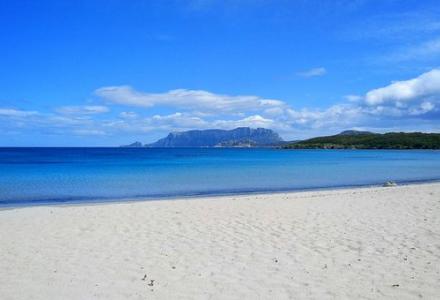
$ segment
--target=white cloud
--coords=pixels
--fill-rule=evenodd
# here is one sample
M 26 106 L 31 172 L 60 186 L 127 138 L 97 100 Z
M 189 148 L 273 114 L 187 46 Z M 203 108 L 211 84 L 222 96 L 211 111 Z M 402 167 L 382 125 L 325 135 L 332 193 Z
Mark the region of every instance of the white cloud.
M 287 108 L 275 107 L 271 108 L 270 108 L 263 111 L 263 114 L 267 116 L 273 117 L 277 117 L 278 116 L 283 115 Z
M 317 67 L 319 68 L 314 68 L 304 71 L 298 73 L 298 75 L 306 78 L 322 76 L 326 74 L 327 72 L 327 70 L 326 69 L 322 67 Z
M 325 127 L 331 125 L 341 125 L 354 123 L 361 120 L 363 114 L 362 110 L 359 106 L 346 104 L 344 105 L 334 105 L 326 109 L 322 110 L 311 110 L 306 108 L 298 111 L 299 110 L 289 109 L 287 113 L 289 121 L 296 125 L 303 126 L 303 127 L 320 128 Z
M 424 101 L 426 102 L 422 102 L 418 107 L 413 107 L 409 109 L 409 114 L 412 115 L 421 115 L 432 111 L 436 108 L 435 104 L 432 103 L 428 101 Z
M 38 114 L 38 112 L 34 111 L 30 111 L 20 110 L 8 108 L 0 108 L 0 116 L 9 117 L 24 117 L 33 116 Z
M 101 136 L 106 135 L 106 132 L 102 130 L 90 129 L 75 129 L 74 131 L 73 129 L 73 134 L 83 136 L 90 136 L 88 135 L 97 136 Z
M 238 127 L 249 127 L 256 128 L 260 127 L 267 128 L 274 128 L 275 122 L 275 121 L 271 119 L 265 118 L 259 115 L 252 115 L 245 118 L 237 120 L 217 120 L 213 122 L 212 121 L 213 128 L 230 129 L 232 129 Z
M 64 106 L 56 109 L 57 112 L 64 114 L 83 114 L 87 115 L 92 114 L 98 114 L 105 113 L 109 111 L 109 108 L 105 106 L 95 105 L 87 105 L 83 106 Z
M 399 49 L 395 52 L 388 55 L 385 60 L 396 62 L 400 61 L 417 60 L 421 60 L 434 58 L 440 56 L 440 38 L 436 38 L 425 42 L 420 44 L 413 45 L 409 47 L 406 47 Z
M 216 94 L 207 91 L 179 89 L 163 93 L 144 93 L 136 91 L 129 86 L 103 88 L 96 91 L 98 95 L 111 102 L 148 108 L 154 106 L 167 106 L 180 112 L 163 115 L 158 114 L 149 117 L 127 118 L 117 121 L 107 123 L 107 127 L 119 130 L 146 132 L 152 130 L 165 132 L 179 130 L 218 128 L 229 129 L 242 126 L 272 128 L 288 136 L 293 132 L 300 130 L 313 132 L 335 130 L 333 131 L 362 126 L 394 126 L 396 121 L 409 119 L 428 120 L 429 114 L 436 111 L 439 106 L 436 95 L 440 95 L 440 70 L 435 69 L 413 79 L 402 81 L 394 82 L 387 86 L 372 90 L 363 96 L 355 95 L 345 96 L 344 102 L 325 108 L 309 108 L 295 109 L 282 100 L 268 99 L 256 96 L 236 96 Z
M 122 118 L 127 119 L 134 119 L 138 117 L 138 114 L 134 112 L 122 112 L 118 115 Z
M 81 117 L 76 117 L 60 115 L 46 115 L 41 117 L 38 121 L 41 123 L 46 123 L 52 126 L 59 127 L 67 127 L 84 126 L 93 125 L 93 119 Z
M 382 43 L 391 41 L 410 40 L 414 40 L 421 36 L 429 34 L 434 34 L 440 31 L 440 24 L 438 14 L 433 11 L 429 12 L 429 10 L 419 11 L 413 10 L 410 12 L 405 12 L 401 13 L 389 12 L 385 14 L 378 14 L 346 26 L 342 34 L 344 38 L 355 39 L 365 39 L 380 40 Z
M 426 97 L 435 96 L 440 97 L 440 69 L 434 69 L 413 79 L 401 81 L 397 81 L 387 86 L 369 91 L 365 97 L 365 102 L 369 105 L 377 105 L 389 103 L 397 104 L 407 102 L 416 101 Z
M 155 115 L 150 117 L 127 120 L 122 120 L 107 122 L 102 125 L 109 130 L 132 132 L 139 132 L 160 131 L 164 132 L 189 130 L 194 129 L 211 129 L 215 128 L 224 129 L 230 129 L 238 127 L 250 127 L 254 128 L 261 127 L 276 129 L 285 129 L 286 125 L 281 122 L 277 122 L 274 120 L 257 115 L 253 115 L 239 119 L 222 119 L 218 118 L 208 119 L 203 119 L 188 113 L 175 112 L 177 113 L 165 115 Z
M 244 110 L 255 110 L 286 105 L 282 101 L 270 99 L 266 99 L 255 96 L 233 96 L 213 93 L 202 90 L 177 89 L 162 93 L 145 93 L 137 91 L 129 86 L 114 86 L 112 87 L 104 87 L 96 90 L 95 94 L 109 102 L 123 105 L 144 107 L 163 106 L 171 107 L 188 110 L 199 110 L 205 112 L 224 112 L 228 113 L 233 112 L 238 112 Z
M 343 97 L 350 102 L 357 102 L 364 99 L 362 98 L 364 97 L 357 95 L 347 95 Z
M 168 126 L 176 128 L 188 128 L 192 129 L 197 128 L 205 128 L 208 124 L 206 121 L 198 117 L 194 116 L 190 114 L 186 114 L 178 112 L 166 116 L 159 115 L 155 115 L 148 120 L 151 125 L 162 126 Z
M 304 137 L 311 133 L 315 134 L 336 132 L 349 128 L 396 128 L 400 126 L 408 128 L 412 125 L 416 128 L 439 128 L 440 88 L 440 69 L 434 69 L 412 79 L 394 82 L 386 86 L 369 91 L 364 96 L 350 95 L 341 103 L 324 108 L 309 108 L 295 109 L 284 101 L 253 96 L 235 96 L 215 94 L 207 91 L 183 90 L 174 90 L 164 93 L 155 94 L 138 92 L 128 87 L 103 88 L 96 92 L 111 102 L 144 107 L 168 105 L 172 112 L 167 114 L 154 114 L 148 110 L 123 111 L 116 116 L 108 114 L 98 119 L 93 114 L 109 111 L 106 106 L 67 106 L 59 109 L 57 113 L 44 113 L 6 108 L 0 108 L 0 119 L 4 128 L 11 132 L 15 130 L 34 130 L 38 129 L 58 134 L 93 135 L 147 134 L 153 132 L 163 134 L 172 131 L 215 128 L 230 129 L 238 127 L 262 127 L 274 129 L 285 137 Z

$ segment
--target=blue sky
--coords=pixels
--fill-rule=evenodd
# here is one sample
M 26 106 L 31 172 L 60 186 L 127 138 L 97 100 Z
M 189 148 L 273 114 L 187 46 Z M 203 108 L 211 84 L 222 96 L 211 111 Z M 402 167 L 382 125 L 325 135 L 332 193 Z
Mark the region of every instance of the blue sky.
M 273 128 L 288 140 L 335 133 L 347 129 L 363 129 L 381 132 L 392 131 L 423 131 L 440 132 L 440 6 L 437 1 L 358 0 L 344 1 L 230 0 L 70 1 L 23 1 L 0 1 L 0 146 L 116 146 L 134 141 L 151 142 L 171 131 L 212 128 L 231 128 L 242 126 Z

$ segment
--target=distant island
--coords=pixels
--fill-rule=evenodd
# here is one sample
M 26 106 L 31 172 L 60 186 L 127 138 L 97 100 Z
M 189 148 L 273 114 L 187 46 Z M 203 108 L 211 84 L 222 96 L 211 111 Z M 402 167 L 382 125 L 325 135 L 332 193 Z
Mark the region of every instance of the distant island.
M 181 132 L 174 132 L 170 133 L 165 137 L 153 143 L 143 145 L 140 141 L 122 147 L 143 147 L 162 148 L 195 147 L 262 147 L 279 146 L 283 141 L 281 137 L 275 132 L 269 129 L 261 128 L 254 129 L 247 127 L 241 127 L 231 130 L 212 129 L 206 130 L 193 130 Z
M 232 130 L 211 129 L 207 130 L 193 130 L 181 132 L 173 132 L 153 143 L 147 144 L 143 144 L 138 141 L 121 147 L 139 148 L 138 147 L 162 148 L 207 147 L 222 147 L 226 148 L 233 147 L 270 147 L 286 149 L 440 149 L 440 133 L 427 133 L 415 132 L 411 133 L 397 132 L 393 132 L 381 134 L 365 131 L 347 130 L 335 135 L 311 138 L 311 139 L 286 142 L 273 130 L 262 128 L 253 129 L 248 127 L 240 127 Z
M 436 133 L 427 133 L 415 132 L 411 133 L 397 132 L 393 132 L 382 134 L 363 131 L 348 130 L 336 135 L 319 137 L 309 139 L 295 142 L 287 143 L 281 147 L 285 149 L 440 149 L 440 134 Z

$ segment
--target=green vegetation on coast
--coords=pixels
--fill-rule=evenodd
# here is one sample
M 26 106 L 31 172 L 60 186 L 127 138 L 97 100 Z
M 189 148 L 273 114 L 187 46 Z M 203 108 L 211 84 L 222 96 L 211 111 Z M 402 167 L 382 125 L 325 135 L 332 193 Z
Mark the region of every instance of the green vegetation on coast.
M 393 132 L 382 134 L 366 132 L 360 132 L 353 131 L 349 132 L 344 132 L 340 134 L 331 136 L 318 137 L 306 140 L 286 144 L 282 146 L 282 148 L 289 149 L 440 149 L 440 134 L 436 133 L 425 133 L 417 132 L 411 133 Z

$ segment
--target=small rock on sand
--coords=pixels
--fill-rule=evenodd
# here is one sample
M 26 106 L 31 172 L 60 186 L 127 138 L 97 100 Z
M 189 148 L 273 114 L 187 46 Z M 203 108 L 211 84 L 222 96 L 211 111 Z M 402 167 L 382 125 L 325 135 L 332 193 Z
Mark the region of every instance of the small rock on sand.
M 388 181 L 384 183 L 383 186 L 384 187 L 393 187 L 397 186 L 397 183 L 393 181 Z

